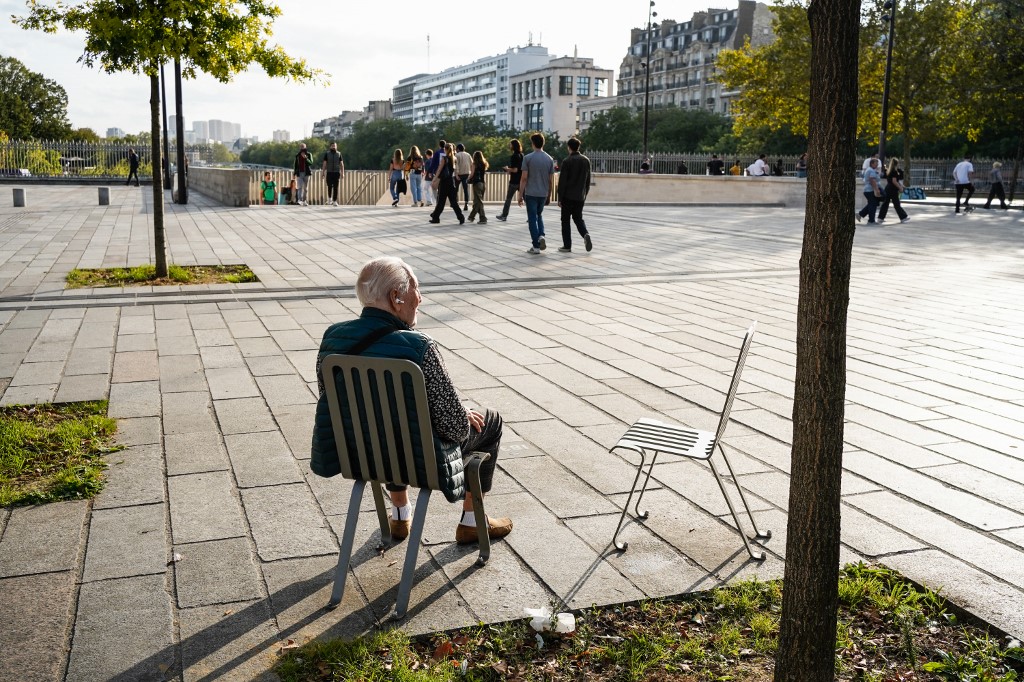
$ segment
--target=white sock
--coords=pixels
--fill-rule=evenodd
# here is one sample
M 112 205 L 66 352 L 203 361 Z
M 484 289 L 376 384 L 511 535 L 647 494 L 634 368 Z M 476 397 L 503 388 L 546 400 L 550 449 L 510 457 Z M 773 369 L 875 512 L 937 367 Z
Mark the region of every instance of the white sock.
M 395 520 L 409 520 L 411 517 L 412 508 L 410 503 L 407 503 L 404 507 L 393 506 L 392 511 L 392 518 Z
M 460 521 L 460 525 L 471 527 L 476 527 L 476 522 L 475 515 L 473 511 L 466 511 L 464 510 Z

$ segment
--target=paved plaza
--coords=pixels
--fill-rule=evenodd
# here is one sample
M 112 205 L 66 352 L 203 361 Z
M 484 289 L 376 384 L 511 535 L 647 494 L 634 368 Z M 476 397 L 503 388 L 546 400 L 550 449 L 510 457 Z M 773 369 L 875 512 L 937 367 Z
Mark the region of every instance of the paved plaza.
M 596 247 L 562 254 L 556 208 L 548 210 L 547 252 L 531 257 L 524 210 L 514 208 L 509 222 L 459 226 L 449 212 L 429 226 L 426 209 L 380 207 L 225 209 L 193 193 L 189 207 L 167 205 L 169 261 L 180 264 L 246 263 L 262 281 L 244 285 L 64 291 L 63 278 L 70 268 L 137 265 L 152 259 L 151 189 L 113 187 L 109 206 L 96 206 L 96 188 L 29 188 L 27 208 L 0 207 L 0 403 L 9 404 L 108 398 L 124 449 L 109 456 L 109 484 L 95 500 L 0 510 L 0 680 L 195 680 L 264 678 L 287 640 L 358 635 L 389 624 L 406 544 L 378 554 L 372 499 L 366 494 L 348 588 L 340 609 L 325 612 L 351 485 L 311 475 L 308 464 L 316 389 L 315 354 L 327 325 L 359 314 L 352 286 L 362 262 L 379 255 L 400 255 L 416 269 L 424 295 L 419 326 L 439 341 L 449 371 L 471 405 L 500 410 L 507 428 L 487 512 L 515 519 L 515 532 L 494 544 L 487 567 L 474 568 L 475 550 L 453 544 L 459 508 L 434 497 L 404 630 L 413 633 L 516 618 L 557 598 L 576 608 L 700 590 L 743 577 L 781 578 L 786 538 L 798 275 L 804 212 L 780 207 L 590 206 L 585 213 Z M 1024 222 L 1020 210 L 953 215 L 951 206 L 910 206 L 911 223 L 857 227 L 850 302 L 842 561 L 875 560 L 902 571 L 1012 635 L 1024 636 Z M 651 518 L 626 523 L 624 554 L 608 545 L 635 471 L 635 460 L 607 451 L 631 422 L 644 415 L 713 429 L 743 332 L 753 319 L 758 327 L 725 441 L 760 525 L 773 531 L 764 563 L 749 561 L 710 472 L 702 463 L 660 459 L 644 501 Z

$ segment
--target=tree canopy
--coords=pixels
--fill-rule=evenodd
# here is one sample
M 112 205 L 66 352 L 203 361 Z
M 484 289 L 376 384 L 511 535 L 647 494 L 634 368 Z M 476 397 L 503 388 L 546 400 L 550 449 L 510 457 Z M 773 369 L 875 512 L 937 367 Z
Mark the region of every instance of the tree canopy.
M 67 117 L 67 93 L 61 85 L 39 73 L 31 71 L 20 61 L 11 57 L 0 57 L 0 128 L 10 139 L 64 139 L 72 129 Z

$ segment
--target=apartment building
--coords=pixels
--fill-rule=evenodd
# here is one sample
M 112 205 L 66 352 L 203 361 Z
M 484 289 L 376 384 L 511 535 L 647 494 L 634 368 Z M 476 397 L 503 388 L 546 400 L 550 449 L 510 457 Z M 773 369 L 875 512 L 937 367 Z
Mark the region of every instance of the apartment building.
M 715 60 L 720 50 L 741 48 L 748 36 L 754 47 L 773 42 L 772 20 L 774 16 L 767 4 L 753 0 L 739 0 L 737 9 L 715 9 L 694 13 L 688 22 L 665 20 L 648 32 L 645 28 L 631 30 L 630 49 L 621 64 L 617 81 L 617 105 L 643 111 L 646 85 L 646 64 L 650 61 L 649 106 L 655 109 L 665 107 L 698 108 L 729 115 L 731 100 L 738 92 L 725 90 L 715 79 Z M 650 48 L 650 57 L 648 61 L 648 44 Z
M 511 112 L 510 120 L 513 127 L 520 130 L 555 132 L 564 140 L 580 130 L 580 106 L 593 99 L 604 99 L 609 93 L 609 86 L 614 80 L 614 71 L 596 68 L 592 58 L 567 57 L 551 58 L 545 65 L 510 77 Z
M 393 113 L 396 118 L 413 124 L 425 124 L 444 118 L 483 116 L 493 119 L 495 126 L 502 129 L 510 127 L 511 107 L 509 89 L 511 78 L 527 71 L 546 65 L 551 58 L 546 47 L 530 44 L 526 46 L 510 48 L 504 53 L 479 59 L 467 65 L 453 67 L 436 74 L 420 74 L 403 79 L 393 89 Z

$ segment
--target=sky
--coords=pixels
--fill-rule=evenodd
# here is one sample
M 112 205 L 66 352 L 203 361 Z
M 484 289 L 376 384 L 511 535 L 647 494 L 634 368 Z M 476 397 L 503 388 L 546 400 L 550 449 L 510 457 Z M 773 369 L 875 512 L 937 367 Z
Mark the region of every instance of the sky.
M 629 47 L 630 30 L 646 25 L 649 0 L 599 0 L 593 3 L 526 0 L 510 3 L 491 0 L 480 3 L 441 3 L 418 0 L 390 0 L 382 3 L 329 0 L 277 0 L 283 14 L 273 23 L 271 41 L 331 75 L 329 86 L 303 85 L 270 78 L 258 68 L 248 70 L 226 85 L 206 76 L 183 82 L 183 115 L 188 130 L 194 120 L 218 119 L 241 123 L 243 135 L 269 141 L 274 130 L 288 130 L 294 140 L 311 134 L 313 122 L 350 110 L 360 110 L 371 100 L 391 99 L 392 89 L 400 79 L 420 73 L 433 73 L 505 52 L 508 48 L 532 43 L 546 46 L 553 56 L 577 55 L 594 59 L 595 66 L 616 72 Z M 26 14 L 25 0 L 0 0 L 0 55 L 18 58 L 29 68 L 59 83 L 68 93 L 68 116 L 73 127 L 89 127 L 102 136 L 112 126 L 133 134 L 149 129 L 149 82 L 145 77 L 128 74 L 109 75 L 77 63 L 84 43 L 82 35 L 63 31 L 53 34 L 24 30 L 10 22 L 9 16 Z M 737 0 L 719 0 L 712 5 L 706 0 L 656 0 L 659 17 L 685 22 L 697 10 L 737 7 Z M 168 69 L 168 113 L 173 115 L 173 67 Z M 55 0 L 40 0 L 41 4 L 53 5 Z M 445 21 L 432 22 L 440 14 Z

